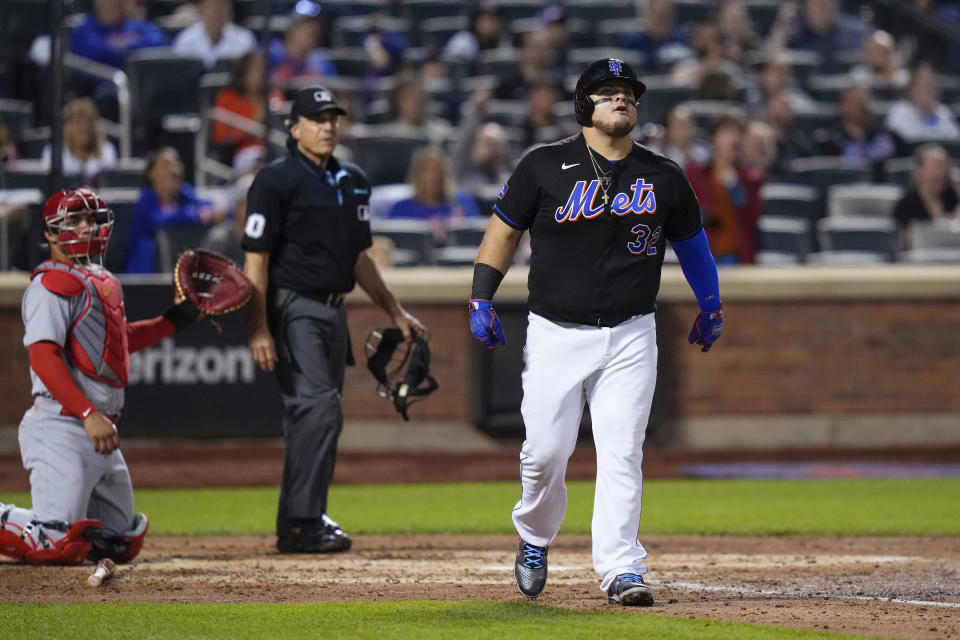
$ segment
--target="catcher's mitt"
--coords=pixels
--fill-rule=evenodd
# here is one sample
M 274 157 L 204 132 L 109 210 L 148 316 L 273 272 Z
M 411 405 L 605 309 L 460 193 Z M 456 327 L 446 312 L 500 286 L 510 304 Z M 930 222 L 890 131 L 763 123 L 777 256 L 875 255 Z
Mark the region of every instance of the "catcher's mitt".
M 177 292 L 180 297 L 194 304 L 204 314 L 208 316 L 226 315 L 243 307 L 248 301 L 252 292 L 251 284 L 231 259 L 218 253 L 203 249 L 186 250 L 179 256 L 174 271 L 174 280 Z
M 414 336 L 409 340 L 404 340 L 401 330 L 397 328 L 373 330 L 368 337 L 365 346 L 368 357 L 368 368 L 377 380 L 379 384 L 377 389 L 378 395 L 391 401 L 404 420 L 408 421 L 407 406 L 423 399 L 438 388 L 438 384 L 429 371 L 430 361 L 430 353 L 428 345 L 429 335 L 425 332 Z

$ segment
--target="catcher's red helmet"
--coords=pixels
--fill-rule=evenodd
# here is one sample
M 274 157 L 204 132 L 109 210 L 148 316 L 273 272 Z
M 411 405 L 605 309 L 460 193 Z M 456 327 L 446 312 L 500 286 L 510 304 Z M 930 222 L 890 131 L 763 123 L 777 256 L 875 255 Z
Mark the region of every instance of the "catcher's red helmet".
M 61 190 L 50 197 L 43 206 L 42 215 L 46 231 L 57 236 L 60 244 L 66 254 L 74 258 L 87 259 L 101 256 L 105 253 L 112 230 L 114 219 L 114 215 L 103 198 L 87 188 Z M 90 232 L 85 234 L 82 227 L 85 223 Z
M 645 84 L 639 80 L 636 74 L 628 64 L 622 60 L 610 58 L 596 61 L 590 64 L 581 74 L 576 85 L 574 98 L 575 114 L 578 123 L 585 126 L 590 126 L 594 105 L 589 96 L 590 91 L 605 81 L 617 80 L 625 81 L 632 87 L 634 94 L 634 99 L 638 99 L 646 90 Z

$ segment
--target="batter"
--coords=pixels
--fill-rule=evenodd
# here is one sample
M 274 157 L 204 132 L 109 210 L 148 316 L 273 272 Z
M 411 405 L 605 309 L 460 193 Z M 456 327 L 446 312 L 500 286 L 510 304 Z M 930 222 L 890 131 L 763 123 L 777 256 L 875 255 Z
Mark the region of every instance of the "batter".
M 33 405 L 25 414 L 18 429 L 22 462 L 30 475 L 32 510 L 0 503 L 0 553 L 33 564 L 78 564 L 90 556 L 124 562 L 134 559 L 141 549 L 148 526 L 147 516 L 135 513 L 130 475 L 120 450 L 116 425 L 123 408 L 124 390 L 129 374 L 129 354 L 153 345 L 196 319 L 200 312 L 190 303 L 175 304 L 163 316 L 127 324 L 120 282 L 100 264 L 112 231 L 113 213 L 102 198 L 87 189 L 58 191 L 43 207 L 44 236 L 50 247 L 52 257 L 37 267 L 22 299 L 22 316 L 25 327 L 24 343 L 30 356 Z
M 666 239 L 670 240 L 701 309 L 688 339 L 707 352 L 722 330 L 722 311 L 716 266 L 708 246 L 695 193 L 678 165 L 631 140 L 630 134 L 637 122 L 637 100 L 646 88 L 625 62 L 608 58 L 589 65 L 580 76 L 575 93 L 575 110 L 582 134 L 532 150 L 521 161 L 500 194 L 477 257 L 470 306 L 470 327 L 488 349 L 506 340 L 491 301 L 524 231 L 530 231 L 529 310 L 521 411 L 527 435 L 521 449 L 522 491 L 512 517 L 520 538 L 514 573 L 522 595 L 535 599 L 547 583 L 547 552 L 561 525 L 567 504 L 565 470 L 576 441 L 585 402 L 590 406 L 597 459 L 597 477 L 592 527 L 593 563 L 610 603 L 652 606 L 654 594 L 644 582 L 646 552 L 637 537 L 641 515 L 643 442 L 656 380 L 657 347 L 654 314 Z

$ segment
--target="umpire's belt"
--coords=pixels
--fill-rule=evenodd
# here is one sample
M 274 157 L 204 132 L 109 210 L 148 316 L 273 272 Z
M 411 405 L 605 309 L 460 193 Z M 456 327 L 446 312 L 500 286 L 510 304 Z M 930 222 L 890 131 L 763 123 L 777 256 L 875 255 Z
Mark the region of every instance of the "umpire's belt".
M 328 306 L 336 307 L 342 305 L 344 298 L 344 293 L 328 292 L 321 292 L 301 291 L 296 294 L 306 298 L 317 301 Z

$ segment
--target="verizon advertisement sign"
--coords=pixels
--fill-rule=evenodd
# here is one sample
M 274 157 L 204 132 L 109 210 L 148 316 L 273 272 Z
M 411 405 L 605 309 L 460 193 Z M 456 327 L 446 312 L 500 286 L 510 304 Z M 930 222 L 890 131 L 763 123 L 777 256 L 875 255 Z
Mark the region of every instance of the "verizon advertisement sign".
M 245 310 L 219 320 L 223 330 L 221 335 L 207 322 L 201 321 L 150 348 L 131 355 L 131 373 L 126 395 L 126 405 L 120 424 L 122 435 L 149 438 L 206 438 L 275 437 L 281 434 L 279 390 L 274 376 L 258 370 L 249 355 L 246 343 Z M 147 277 L 122 277 L 128 321 L 135 321 L 158 315 L 172 304 L 173 290 L 169 277 L 160 275 Z

